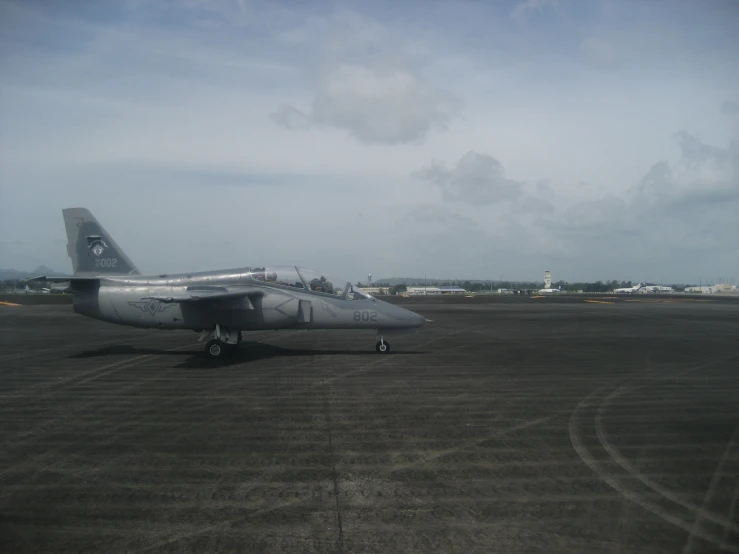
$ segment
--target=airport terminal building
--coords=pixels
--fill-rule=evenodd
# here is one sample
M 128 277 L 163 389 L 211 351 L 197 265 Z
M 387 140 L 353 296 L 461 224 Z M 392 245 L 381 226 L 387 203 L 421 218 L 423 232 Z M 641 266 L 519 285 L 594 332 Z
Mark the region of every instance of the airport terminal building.
M 461 294 L 468 292 L 464 289 L 456 286 L 409 286 L 404 294 L 411 295 L 420 295 Z M 389 295 L 391 287 L 361 287 L 362 291 L 374 295 Z
M 414 286 L 410 287 L 407 287 L 407 295 L 427 295 L 435 294 L 433 295 L 444 294 L 462 294 L 468 292 L 464 289 L 457 286 Z
M 717 285 L 705 286 L 707 285 L 702 286 L 686 287 L 685 290 L 686 293 L 700 293 L 704 294 L 727 293 L 736 292 L 736 288 L 731 285 L 727 284 L 715 284 Z

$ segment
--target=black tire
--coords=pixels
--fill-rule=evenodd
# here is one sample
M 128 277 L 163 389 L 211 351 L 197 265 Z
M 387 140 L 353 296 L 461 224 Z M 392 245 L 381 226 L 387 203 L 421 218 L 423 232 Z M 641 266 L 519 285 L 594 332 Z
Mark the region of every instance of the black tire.
M 377 352 L 382 354 L 386 354 L 390 352 L 390 346 L 388 342 L 386 341 L 378 341 L 376 345 L 376 350 Z
M 227 349 L 225 343 L 217 339 L 213 339 L 208 342 L 205 349 L 206 352 L 210 357 L 218 359 L 223 358 L 226 354 Z

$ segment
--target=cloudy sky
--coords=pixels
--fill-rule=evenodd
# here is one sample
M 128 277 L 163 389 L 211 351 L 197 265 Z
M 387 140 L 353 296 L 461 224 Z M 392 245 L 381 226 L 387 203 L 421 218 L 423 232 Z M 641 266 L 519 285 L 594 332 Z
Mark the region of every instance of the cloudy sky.
M 61 208 L 81 205 L 92 210 L 144 273 L 296 263 L 347 277 L 431 275 L 444 278 L 540 279 L 545 268 L 557 279 L 623 279 L 694 283 L 702 275 L 739 275 L 739 5 L 731 1 L 437 1 L 307 2 L 231 0 L 39 2 L 0 0 L 0 268 L 32 269 L 41 263 L 68 272 Z

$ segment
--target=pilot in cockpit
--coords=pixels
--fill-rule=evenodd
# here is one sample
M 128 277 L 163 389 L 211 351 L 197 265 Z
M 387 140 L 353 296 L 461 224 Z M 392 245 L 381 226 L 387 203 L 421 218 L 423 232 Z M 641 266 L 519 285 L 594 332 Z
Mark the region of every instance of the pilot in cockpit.
M 333 292 L 333 286 L 331 282 L 327 280 L 325 276 L 321 276 L 320 279 L 316 278 L 310 281 L 310 288 L 314 291 L 327 293 L 332 294 Z

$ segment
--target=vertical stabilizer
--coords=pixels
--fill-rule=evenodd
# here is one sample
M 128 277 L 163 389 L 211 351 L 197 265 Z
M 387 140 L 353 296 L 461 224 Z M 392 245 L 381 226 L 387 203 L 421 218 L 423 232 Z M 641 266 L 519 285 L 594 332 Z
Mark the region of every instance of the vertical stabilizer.
M 72 261 L 74 274 L 89 275 L 128 275 L 139 274 L 138 270 L 133 263 L 120 248 L 112 237 L 95 218 L 90 211 L 84 208 L 69 208 L 62 210 L 68 239 L 67 252 Z

